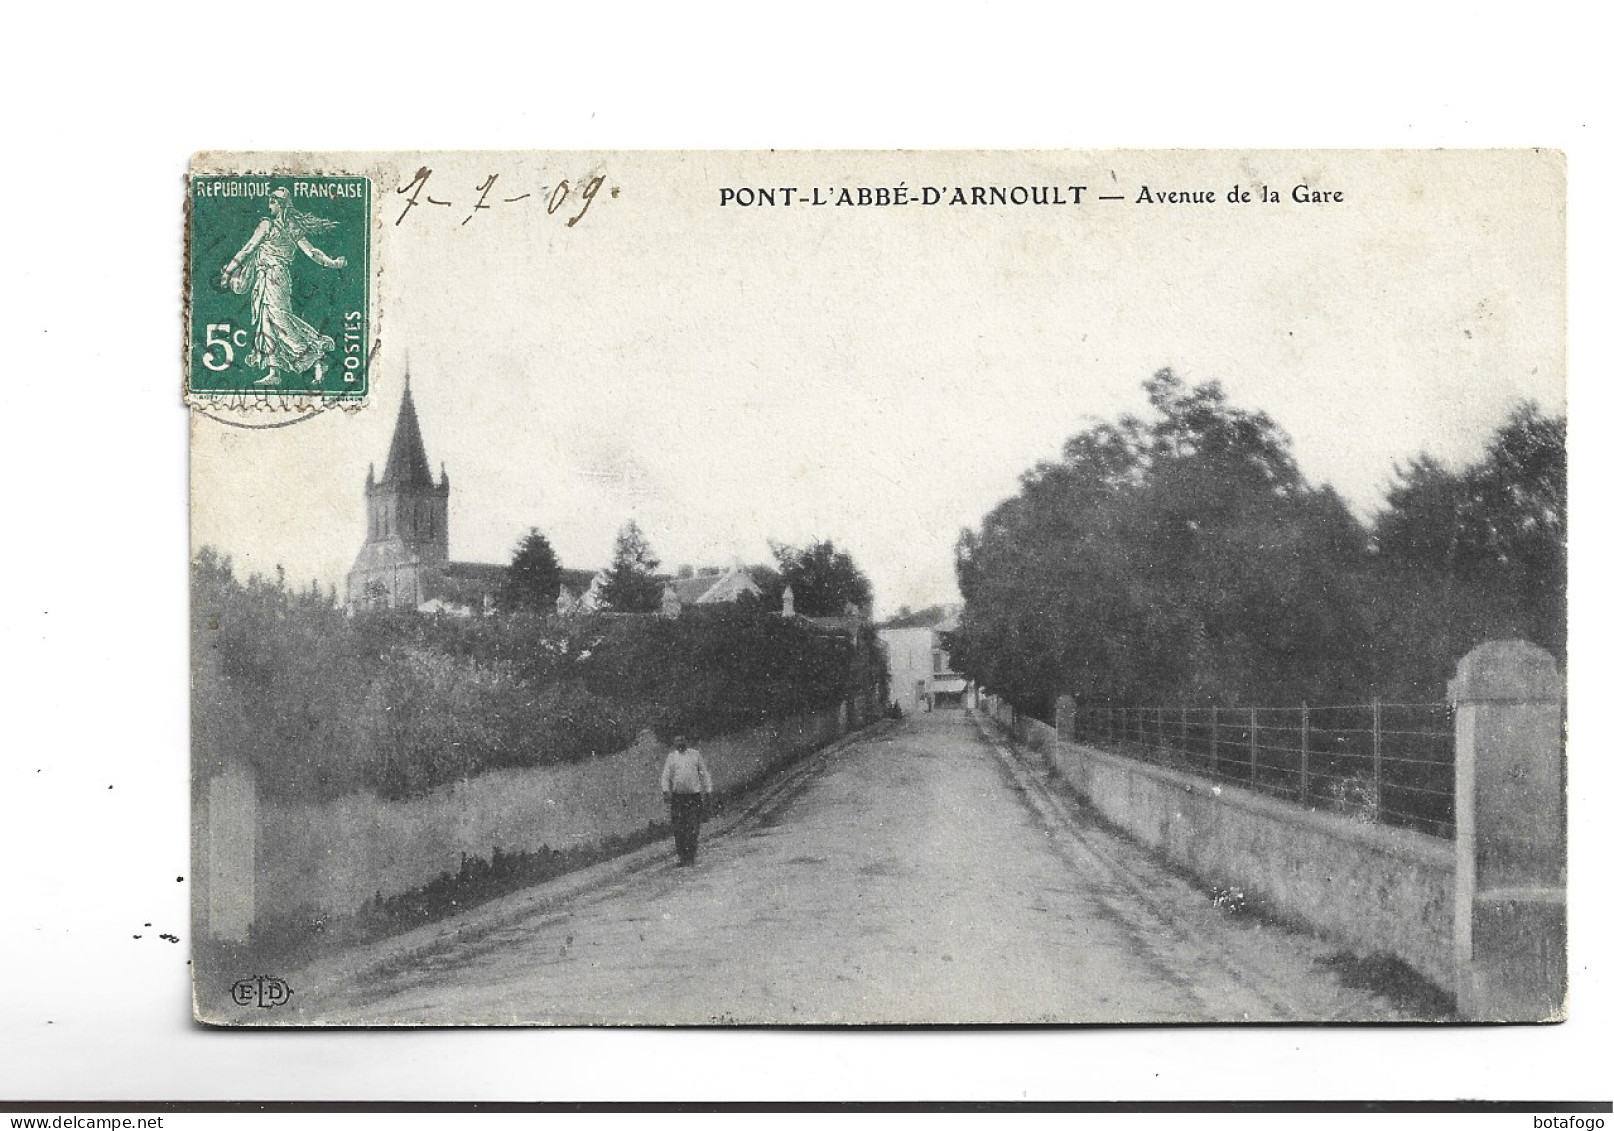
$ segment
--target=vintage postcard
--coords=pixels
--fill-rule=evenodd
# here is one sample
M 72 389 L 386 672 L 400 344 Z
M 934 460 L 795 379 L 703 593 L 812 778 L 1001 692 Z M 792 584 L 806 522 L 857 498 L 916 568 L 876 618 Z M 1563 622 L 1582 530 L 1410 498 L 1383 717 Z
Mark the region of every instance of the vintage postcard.
M 1556 151 L 198 153 L 187 182 L 184 403 L 190 413 L 195 1014 L 209 1025 L 854 1025 L 1546 1021 L 1565 1017 L 1565 159 Z

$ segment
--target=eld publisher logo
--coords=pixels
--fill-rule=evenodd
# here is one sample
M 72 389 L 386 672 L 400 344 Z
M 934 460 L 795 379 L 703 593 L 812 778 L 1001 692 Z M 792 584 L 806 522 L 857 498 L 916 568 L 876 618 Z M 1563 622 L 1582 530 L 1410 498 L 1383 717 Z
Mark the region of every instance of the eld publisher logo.
M 258 975 L 251 978 L 242 979 L 233 984 L 231 994 L 236 1005 L 245 1007 L 254 1006 L 267 1009 L 286 1004 L 294 991 L 280 978 Z

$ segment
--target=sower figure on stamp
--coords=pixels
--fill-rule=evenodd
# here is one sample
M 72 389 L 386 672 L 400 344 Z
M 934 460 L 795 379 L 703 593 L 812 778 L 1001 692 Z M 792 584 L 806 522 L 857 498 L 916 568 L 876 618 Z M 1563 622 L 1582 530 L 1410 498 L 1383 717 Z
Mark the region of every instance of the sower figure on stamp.
M 679 867 L 693 864 L 697 852 L 699 831 L 706 796 L 712 792 L 712 780 L 700 751 L 689 747 L 682 735 L 676 737 L 663 769 L 661 783 L 664 799 L 670 807 Z
M 237 294 L 250 292 L 254 338 L 247 364 L 269 371 L 255 384 L 271 386 L 281 384 L 280 370 L 302 373 L 314 367 L 316 385 L 323 377 L 323 357 L 334 349 L 334 340 L 293 313 L 291 267 L 299 251 L 321 267 L 340 270 L 347 265 L 345 256 L 330 257 L 310 242 L 308 236 L 336 228 L 334 221 L 303 213 L 291 204 L 289 192 L 283 187 L 274 189 L 268 200 L 270 217 L 259 222 L 251 238 L 223 269 L 221 283 Z

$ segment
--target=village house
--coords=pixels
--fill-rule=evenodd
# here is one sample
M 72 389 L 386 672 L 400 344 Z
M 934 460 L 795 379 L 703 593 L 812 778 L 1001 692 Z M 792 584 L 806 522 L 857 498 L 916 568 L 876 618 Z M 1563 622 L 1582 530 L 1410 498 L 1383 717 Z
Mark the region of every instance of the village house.
M 734 602 L 746 595 L 760 598 L 761 590 L 747 567 L 737 566 L 726 569 L 715 567 L 685 567 L 675 576 L 667 580 L 663 591 L 662 610 L 664 615 L 676 615 L 687 607 Z
M 953 670 L 945 642 L 946 634 L 959 628 L 960 605 L 936 607 L 893 619 L 876 631 L 886 649 L 889 678 L 888 700 L 908 713 L 946 707 L 974 706 L 975 690 L 973 683 Z

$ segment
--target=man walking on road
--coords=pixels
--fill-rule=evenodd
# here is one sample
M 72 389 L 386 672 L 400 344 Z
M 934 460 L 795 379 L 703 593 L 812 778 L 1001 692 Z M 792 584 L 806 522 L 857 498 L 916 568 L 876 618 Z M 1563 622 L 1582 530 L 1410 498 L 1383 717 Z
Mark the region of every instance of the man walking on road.
M 705 797 L 712 792 L 712 780 L 700 751 L 688 747 L 685 736 L 676 736 L 663 769 L 661 784 L 664 800 L 671 805 L 671 815 L 679 866 L 692 866 L 696 855 Z

